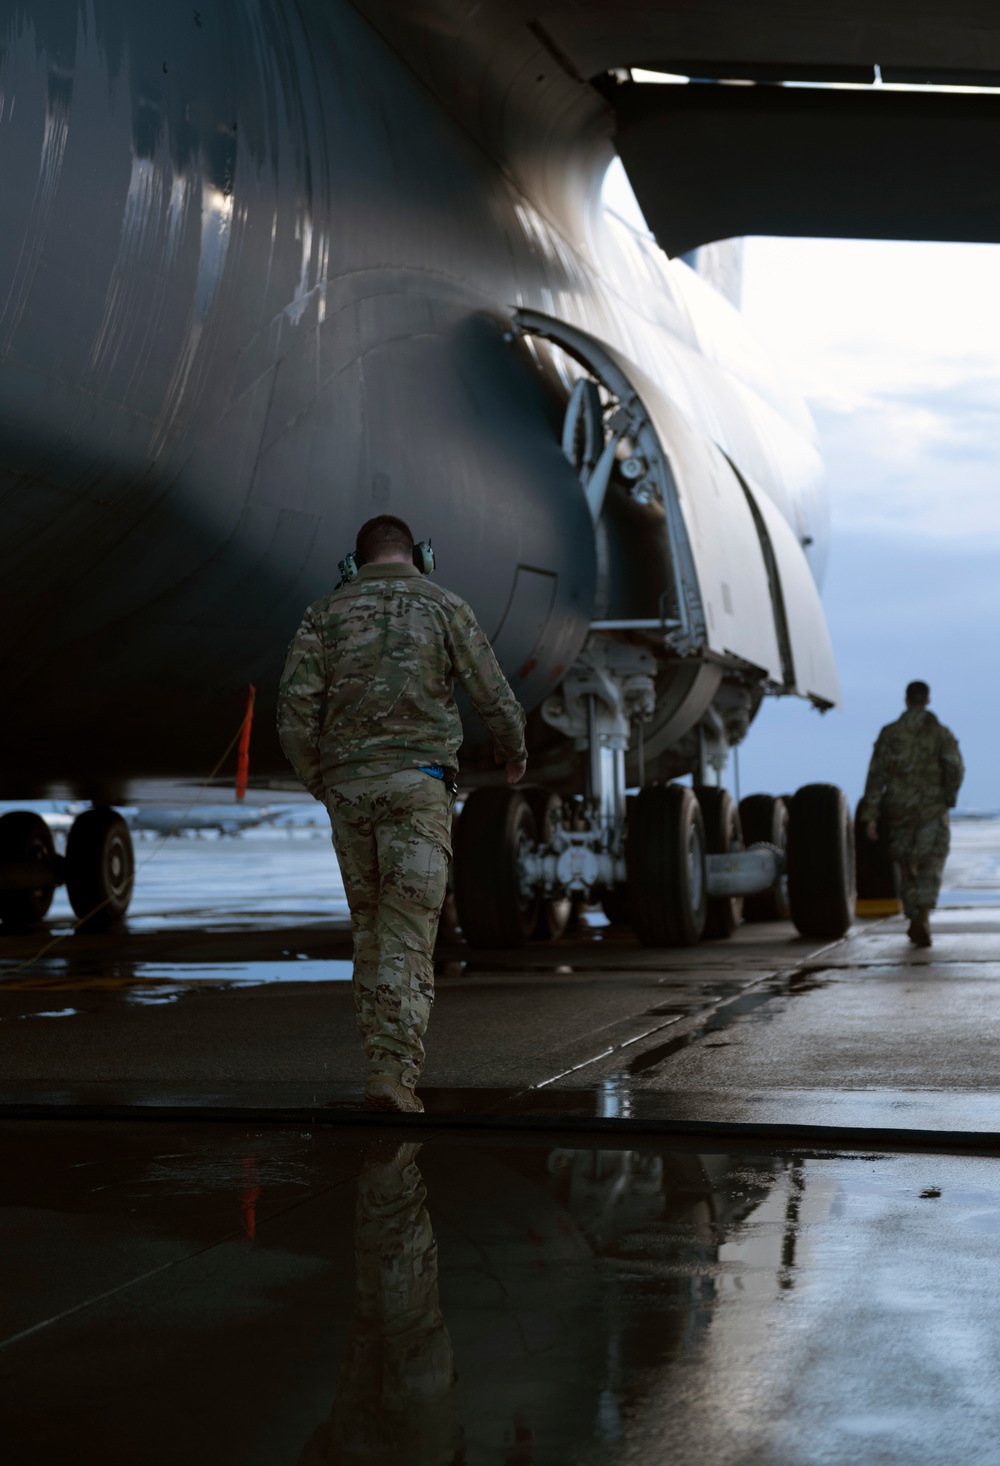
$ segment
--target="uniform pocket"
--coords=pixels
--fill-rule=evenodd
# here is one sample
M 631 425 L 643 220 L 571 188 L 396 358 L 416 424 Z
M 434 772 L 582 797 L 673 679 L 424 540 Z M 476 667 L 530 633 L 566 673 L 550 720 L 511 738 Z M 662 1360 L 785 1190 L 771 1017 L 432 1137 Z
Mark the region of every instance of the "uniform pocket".
M 415 897 L 428 909 L 435 909 L 442 904 L 446 893 L 448 869 L 451 854 L 450 841 L 447 837 L 451 822 L 442 823 L 419 815 L 413 819 L 411 843 L 412 857 L 412 883 Z
M 416 770 L 406 770 L 380 781 L 375 803 L 377 812 L 376 833 L 382 890 L 403 905 L 410 905 L 422 911 L 437 909 L 444 900 L 451 847 L 450 839 L 452 800 L 442 782 Z

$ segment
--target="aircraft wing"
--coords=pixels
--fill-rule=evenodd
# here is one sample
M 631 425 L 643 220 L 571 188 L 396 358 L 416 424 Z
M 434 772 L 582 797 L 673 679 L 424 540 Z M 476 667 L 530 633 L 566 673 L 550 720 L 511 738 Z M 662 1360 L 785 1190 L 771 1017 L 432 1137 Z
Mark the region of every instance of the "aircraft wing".
M 674 0 L 581 0 L 577 3 L 440 0 L 356 0 L 433 87 L 446 82 L 453 107 L 463 109 L 477 55 L 504 56 L 499 69 L 540 85 L 555 68 L 580 85 L 577 106 L 586 109 L 585 92 L 599 92 L 611 111 L 605 119 L 648 223 L 664 251 L 673 257 L 720 239 L 753 234 L 1000 242 L 1000 178 L 982 164 L 1000 145 L 1000 96 L 930 92 L 929 85 L 996 88 L 1000 77 L 1000 10 L 967 0 L 929 8 L 874 0 L 787 7 L 776 0 L 717 0 L 701 6 Z M 500 136 L 507 96 L 498 92 L 494 107 L 477 102 L 464 119 L 488 145 Z M 691 77 L 696 85 L 636 85 L 633 69 Z M 838 83 L 834 90 L 800 83 Z M 893 92 L 896 83 L 919 89 Z

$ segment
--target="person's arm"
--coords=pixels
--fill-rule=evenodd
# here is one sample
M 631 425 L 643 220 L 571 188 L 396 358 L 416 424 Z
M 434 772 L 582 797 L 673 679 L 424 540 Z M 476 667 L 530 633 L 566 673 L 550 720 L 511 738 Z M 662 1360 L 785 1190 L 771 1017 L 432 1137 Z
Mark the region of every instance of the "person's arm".
M 319 738 L 326 679 L 324 650 L 318 627 L 311 609 L 306 614 L 290 645 L 279 687 L 277 726 L 282 748 L 302 783 L 315 798 L 323 800 L 324 792 L 320 761 Z
M 945 796 L 949 807 L 954 807 L 957 801 L 957 796 L 963 780 L 965 770 L 958 743 L 953 734 L 947 729 L 942 729 L 941 765 Z
M 509 782 L 516 782 L 523 774 L 527 759 L 524 737 L 525 714 L 512 692 L 486 637 L 468 606 L 463 604 L 451 620 L 449 652 L 456 675 L 492 737 L 498 761 L 507 764 Z
M 871 826 L 877 826 L 886 781 L 888 758 L 888 745 L 883 731 L 876 741 L 870 763 L 862 802 L 861 819 L 868 827 L 867 832 L 869 839 L 877 839 L 877 827 L 873 835 Z

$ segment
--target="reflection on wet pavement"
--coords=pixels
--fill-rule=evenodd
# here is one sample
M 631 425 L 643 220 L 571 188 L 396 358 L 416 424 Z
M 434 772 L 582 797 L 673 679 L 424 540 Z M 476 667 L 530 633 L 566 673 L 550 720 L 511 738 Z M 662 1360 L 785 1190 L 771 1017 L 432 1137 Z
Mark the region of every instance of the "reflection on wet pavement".
M 847 941 L 818 949 L 780 924 L 741 928 L 732 939 L 685 951 L 651 951 L 606 925 L 510 954 L 442 948 L 423 1094 L 428 1114 L 405 1125 L 359 1113 L 364 1071 L 352 1017 L 349 934 L 317 877 L 299 899 L 287 884 L 256 903 L 235 878 L 212 915 L 183 895 L 165 923 L 148 906 L 119 933 L 76 936 L 27 968 L 37 940 L 9 939 L 0 953 L 0 1323 L 6 1455 L 15 1461 L 264 1466 L 345 1462 L 400 1466 L 715 1466 L 1000 1461 L 995 1402 L 1000 1356 L 994 1304 L 1000 1226 L 1000 1099 L 995 1078 L 1000 912 L 937 912 L 931 953 L 912 953 L 900 921 L 859 926 Z M 208 844 L 196 854 L 205 868 L 230 852 Z M 186 850 L 170 866 L 180 884 Z
M 4 1199 L 0 1223 L 6 1270 L 1 1341 L 7 1453 L 15 1460 L 168 1463 L 397 1463 L 401 1466 L 564 1466 L 837 1462 L 938 1463 L 999 1458 L 995 1394 L 1000 1358 L 994 1303 L 1000 1211 L 999 1163 L 989 1159 L 752 1151 L 717 1154 L 642 1141 L 622 1145 L 438 1134 L 420 1144 L 411 1133 L 161 1126 L 3 1126 Z
M 421 1145 L 389 1139 L 368 1149 L 357 1184 L 354 1234 L 355 1256 L 355 1300 L 343 1365 L 330 1418 L 312 1436 L 300 1458 L 304 1466 L 341 1460 L 453 1462 L 462 1439 L 454 1390 L 456 1383 L 452 1345 L 439 1300 L 437 1247 L 426 1206 L 426 1188 L 416 1162 Z

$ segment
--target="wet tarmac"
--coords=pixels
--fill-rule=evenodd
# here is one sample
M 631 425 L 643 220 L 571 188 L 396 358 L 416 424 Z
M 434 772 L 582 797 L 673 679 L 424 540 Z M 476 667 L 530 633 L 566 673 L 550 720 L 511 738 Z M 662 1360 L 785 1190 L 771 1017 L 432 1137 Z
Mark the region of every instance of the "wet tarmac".
M 430 1122 L 463 1123 L 471 1116 L 650 1128 L 703 1127 L 735 1133 L 749 1125 L 775 1138 L 803 1140 L 822 1130 L 843 1143 L 862 1143 L 868 1131 L 903 1145 L 901 1132 L 965 1134 L 974 1145 L 1000 1138 L 1000 1010 L 1000 907 L 938 911 L 933 949 L 919 952 L 906 941 L 901 918 L 861 924 L 842 942 L 816 945 L 784 925 L 745 926 L 730 940 L 683 951 L 645 950 L 626 931 L 588 924 L 564 940 L 512 952 L 476 953 L 458 943 L 442 946 L 422 1090 Z M 6 939 L 0 985 L 0 1115 L 26 1115 L 72 1104 L 82 1114 L 209 1112 L 315 1123 L 350 1119 L 360 1104 L 365 1068 L 354 1026 L 347 931 L 320 925 L 282 928 L 248 922 L 222 930 L 179 926 L 72 938 L 33 962 L 38 936 Z
M 310 853 L 305 842 L 271 865 L 266 900 L 246 885 L 263 847 L 197 842 L 200 906 L 180 880 L 181 853 L 125 931 L 72 937 L 58 909 L 48 933 L 5 939 L 0 956 L 0 1230 L 5 1282 L 0 1298 L 1 1386 L 8 1458 L 35 1462 L 398 1463 L 402 1466 L 695 1463 L 1000 1462 L 1000 1344 L 995 1323 L 1000 1225 L 1000 895 L 986 883 L 935 914 L 931 950 L 912 949 L 899 918 L 859 924 L 842 943 L 805 942 L 787 925 L 742 926 L 732 940 L 685 951 L 649 951 L 593 914 L 563 941 L 499 954 L 443 944 L 423 1085 L 427 1115 L 396 1121 L 359 1110 L 364 1070 L 353 1022 L 347 925 L 336 891 L 291 889 Z M 250 848 L 213 890 L 204 874 Z
M 1000 1219 L 1000 1170 L 995 1159 L 735 1148 L 721 1152 L 652 1141 L 596 1144 L 550 1136 L 472 1136 L 441 1129 L 418 1143 L 407 1133 L 326 1126 L 311 1130 L 50 1121 L 1 1127 L 6 1201 L 0 1214 L 5 1265 L 1 1389 L 8 1460 L 123 1463 L 397 1463 L 401 1466 L 531 1466 L 602 1463 L 945 1463 L 1000 1460 L 1000 1348 L 994 1286 Z

